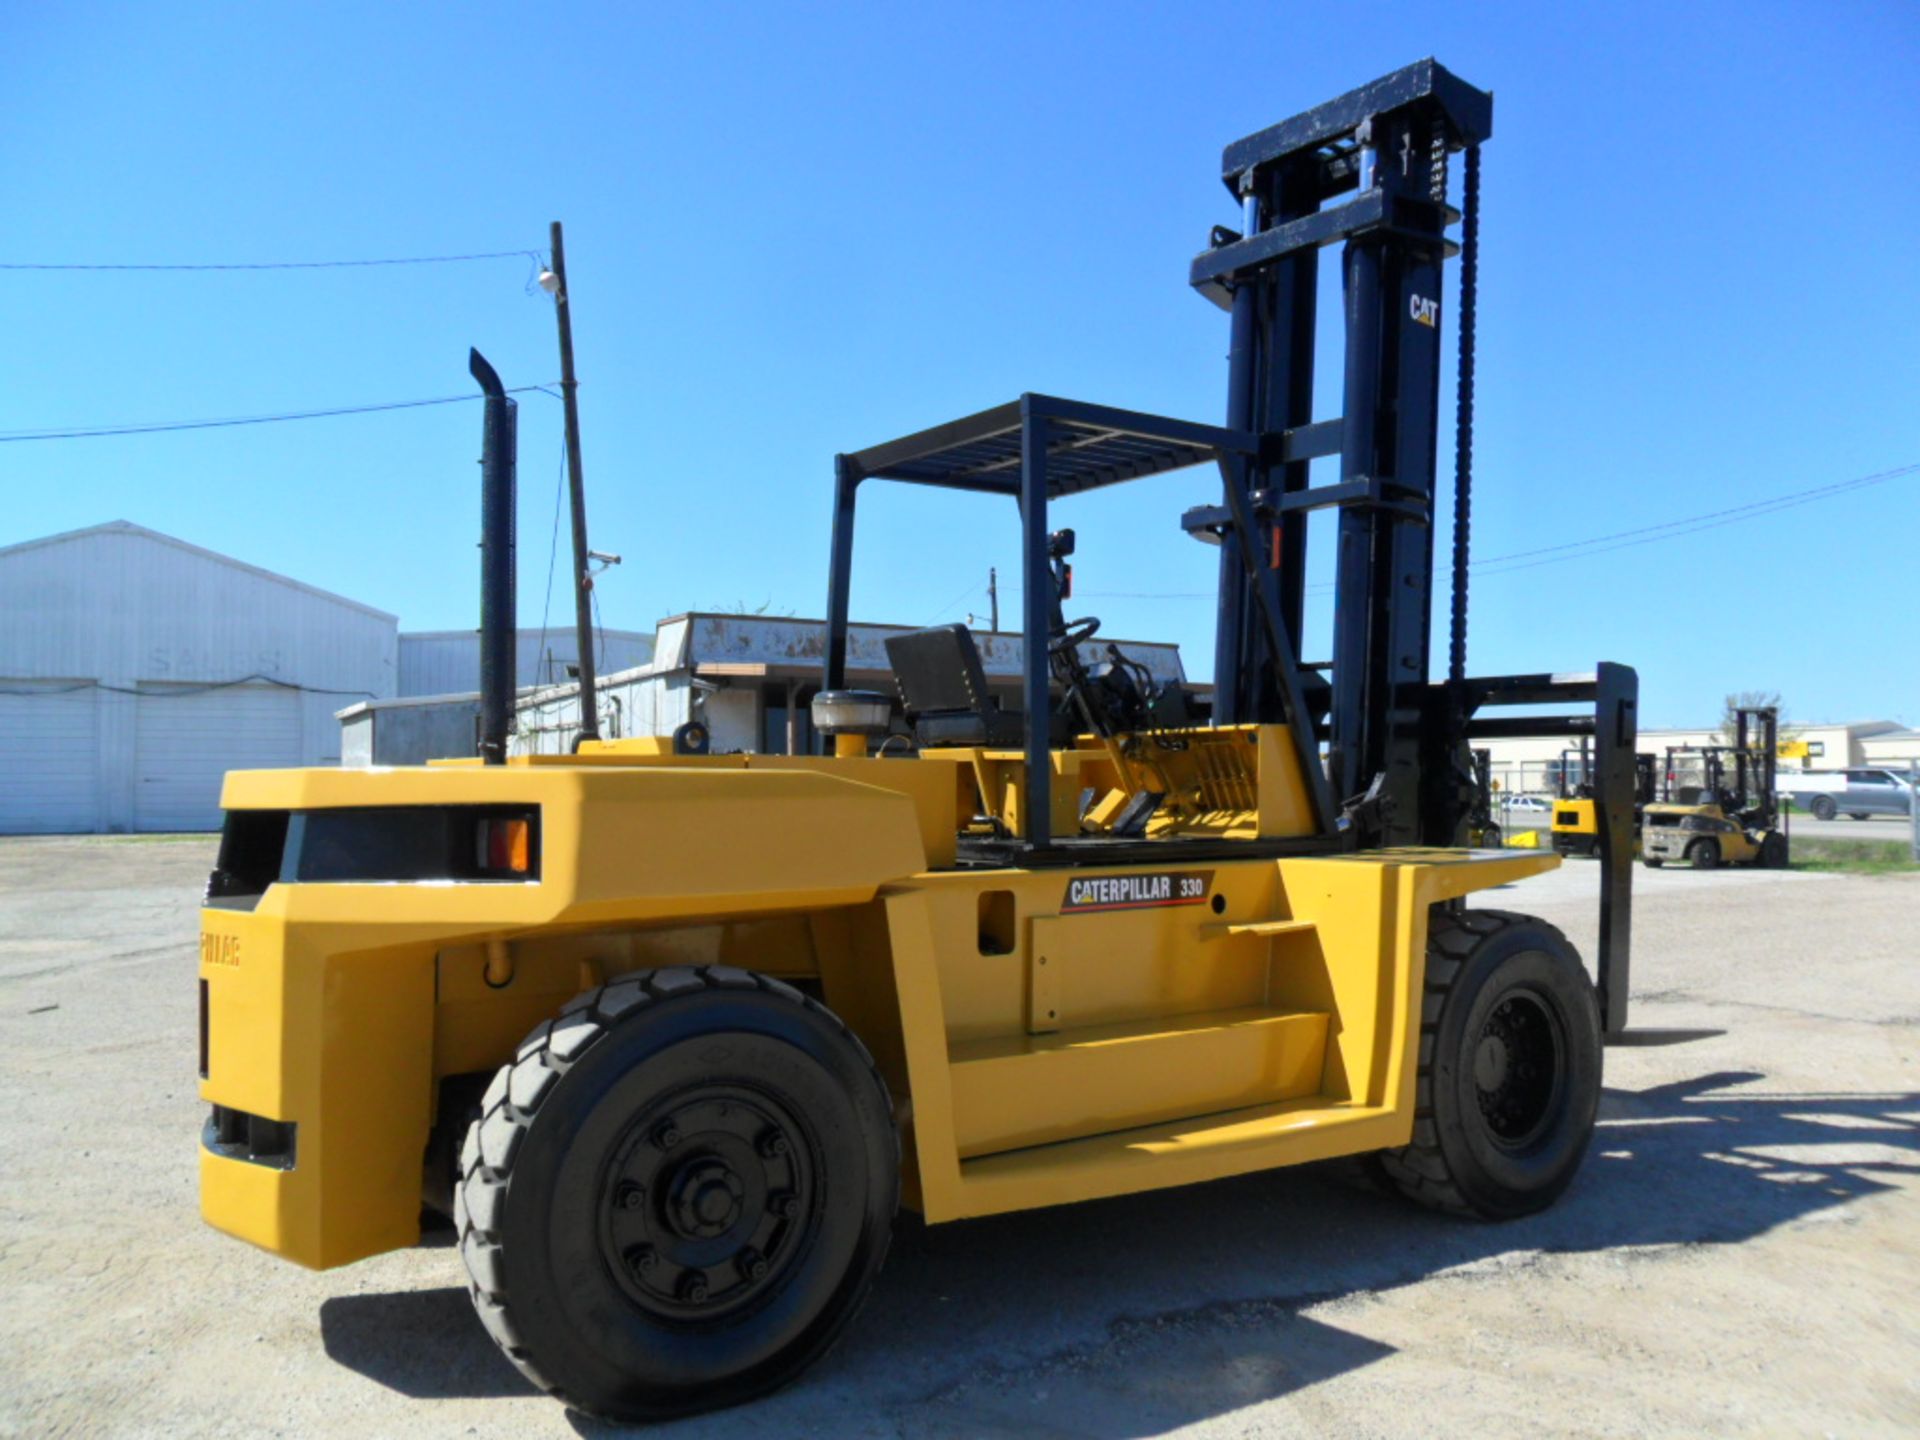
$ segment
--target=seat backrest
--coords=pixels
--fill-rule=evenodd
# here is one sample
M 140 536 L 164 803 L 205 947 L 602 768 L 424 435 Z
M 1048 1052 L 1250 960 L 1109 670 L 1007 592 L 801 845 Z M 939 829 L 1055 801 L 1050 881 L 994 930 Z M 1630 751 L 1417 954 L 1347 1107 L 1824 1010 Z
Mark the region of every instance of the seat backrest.
M 965 624 L 955 623 L 889 637 L 884 642 L 904 707 L 909 715 L 955 712 L 989 713 L 995 706 L 985 678 L 984 669 L 972 632 Z

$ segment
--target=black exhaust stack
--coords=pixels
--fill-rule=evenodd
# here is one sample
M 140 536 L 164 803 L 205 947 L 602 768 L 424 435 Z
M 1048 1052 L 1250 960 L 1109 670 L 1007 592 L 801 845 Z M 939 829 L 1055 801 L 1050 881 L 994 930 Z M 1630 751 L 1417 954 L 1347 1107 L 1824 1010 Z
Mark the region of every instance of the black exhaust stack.
M 483 427 L 481 521 L 480 723 L 479 752 L 484 764 L 504 764 L 515 688 L 516 603 L 515 516 L 516 510 L 517 404 L 505 392 L 495 369 L 475 349 L 470 351 L 470 373 L 486 394 Z

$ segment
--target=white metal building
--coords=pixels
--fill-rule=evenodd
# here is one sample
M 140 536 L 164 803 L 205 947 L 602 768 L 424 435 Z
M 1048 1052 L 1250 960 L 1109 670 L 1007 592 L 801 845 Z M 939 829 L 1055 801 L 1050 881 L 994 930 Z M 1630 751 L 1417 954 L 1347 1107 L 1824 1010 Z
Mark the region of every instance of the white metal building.
M 1873 735 L 1862 742 L 1861 764 L 1888 768 L 1905 769 L 1914 764 L 1920 764 L 1920 728 L 1895 728 Z
M 399 634 L 397 695 L 401 697 L 434 696 L 477 692 L 480 682 L 479 636 L 477 629 L 406 632 Z M 521 687 L 564 683 L 568 667 L 578 661 L 576 633 L 571 623 L 563 628 L 521 629 L 516 632 L 516 686 Z M 647 664 L 653 653 L 654 637 L 648 633 L 624 630 L 597 630 L 596 672 L 609 674 Z
M 394 694 L 398 621 L 393 615 L 127 522 L 118 521 L 0 548 L 0 833 L 199 830 L 217 828 L 220 780 L 227 769 L 334 763 L 340 755 L 340 730 L 333 713 L 346 701 Z

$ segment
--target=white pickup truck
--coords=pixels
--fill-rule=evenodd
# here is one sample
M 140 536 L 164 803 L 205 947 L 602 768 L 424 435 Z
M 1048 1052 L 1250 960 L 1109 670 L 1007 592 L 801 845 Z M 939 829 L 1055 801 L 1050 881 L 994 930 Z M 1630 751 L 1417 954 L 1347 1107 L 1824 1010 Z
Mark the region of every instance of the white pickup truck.
M 1792 799 L 1797 807 L 1811 812 L 1816 819 L 1831 820 L 1841 813 L 1860 821 L 1877 814 L 1910 815 L 1914 794 L 1908 772 L 1881 768 L 1859 768 L 1828 772 L 1779 772 L 1776 777 L 1776 791 L 1782 799 Z

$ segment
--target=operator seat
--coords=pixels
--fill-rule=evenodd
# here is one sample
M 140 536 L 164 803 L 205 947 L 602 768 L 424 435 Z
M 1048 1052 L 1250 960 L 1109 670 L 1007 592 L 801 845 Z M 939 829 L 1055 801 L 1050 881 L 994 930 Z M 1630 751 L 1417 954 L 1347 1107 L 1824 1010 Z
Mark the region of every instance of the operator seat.
M 1022 714 L 1003 710 L 988 689 L 981 657 L 970 628 L 957 622 L 890 637 L 884 642 L 905 712 L 913 724 L 916 743 L 922 747 L 955 746 L 1018 747 L 1024 743 L 1025 729 Z

